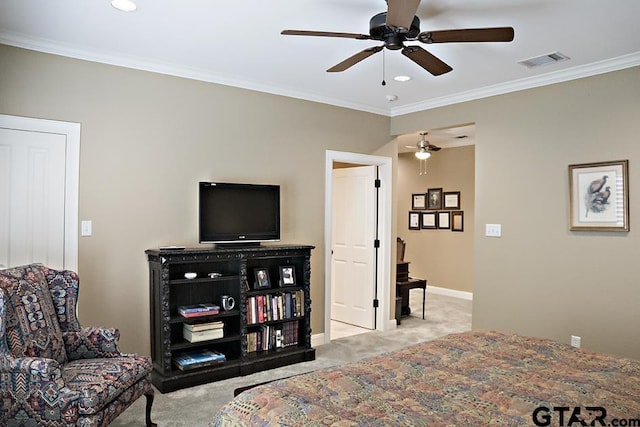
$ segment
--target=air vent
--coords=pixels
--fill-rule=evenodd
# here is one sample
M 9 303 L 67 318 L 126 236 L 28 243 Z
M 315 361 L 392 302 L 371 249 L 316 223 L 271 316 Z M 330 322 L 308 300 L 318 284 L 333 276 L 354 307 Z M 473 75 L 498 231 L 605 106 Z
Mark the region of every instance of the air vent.
M 518 63 L 527 67 L 531 68 L 558 62 L 564 61 L 570 59 L 569 57 L 559 52 L 554 52 L 549 54 L 539 56 L 520 61 Z

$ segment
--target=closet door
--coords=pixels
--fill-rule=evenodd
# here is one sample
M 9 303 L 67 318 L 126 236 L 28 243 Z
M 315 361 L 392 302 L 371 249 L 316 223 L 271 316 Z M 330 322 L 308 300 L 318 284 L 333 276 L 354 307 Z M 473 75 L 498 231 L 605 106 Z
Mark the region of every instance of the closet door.
M 68 176 L 74 169 L 68 165 L 69 151 L 75 151 L 69 145 L 69 134 L 59 131 L 57 122 L 0 116 L 0 265 L 10 267 L 37 262 L 56 268 L 76 267 L 77 259 L 77 190 L 75 205 L 68 203 Z M 75 254 L 68 249 L 69 245 L 75 246 Z M 67 242 L 67 238 L 75 236 L 75 242 Z M 75 219 L 75 224 L 69 224 L 68 217 Z M 47 124 L 51 125 L 47 131 Z M 73 230 L 66 229 L 73 226 Z

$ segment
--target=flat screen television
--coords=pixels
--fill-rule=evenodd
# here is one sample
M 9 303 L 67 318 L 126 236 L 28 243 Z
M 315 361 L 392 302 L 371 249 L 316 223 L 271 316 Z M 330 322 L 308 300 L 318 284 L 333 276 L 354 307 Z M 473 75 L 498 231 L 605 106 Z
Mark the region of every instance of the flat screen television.
M 280 240 L 280 185 L 274 185 L 209 182 L 199 182 L 199 243 L 234 244 L 242 243 L 249 244 L 259 244 L 260 242 Z

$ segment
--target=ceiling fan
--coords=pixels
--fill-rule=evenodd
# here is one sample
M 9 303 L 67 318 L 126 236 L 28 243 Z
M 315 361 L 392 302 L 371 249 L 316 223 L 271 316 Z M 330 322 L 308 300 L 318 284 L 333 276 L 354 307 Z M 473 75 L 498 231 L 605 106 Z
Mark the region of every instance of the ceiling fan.
M 419 134 L 421 135 L 421 140 L 416 144 L 417 150 L 415 154 L 416 157 L 421 160 L 425 160 L 431 156 L 431 152 L 435 152 L 441 150 L 441 147 L 432 144 L 426 140 L 426 136 L 429 132 L 423 132 Z M 406 148 L 413 148 L 413 146 L 406 146 Z
M 511 42 L 514 37 L 514 29 L 510 27 L 504 27 L 440 30 L 436 31 L 420 31 L 420 19 L 415 15 L 421 0 L 387 0 L 387 11 L 374 15 L 370 20 L 370 35 L 353 33 L 298 30 L 285 30 L 280 33 L 286 35 L 333 37 L 383 41 L 384 45 L 367 48 L 328 69 L 327 72 L 340 72 L 345 70 L 385 48 L 392 50 L 400 50 L 407 57 L 433 75 L 437 76 L 449 72 L 453 69 L 446 63 L 419 46 L 404 46 L 405 41 L 418 41 L 426 44 L 437 43 L 470 42 Z

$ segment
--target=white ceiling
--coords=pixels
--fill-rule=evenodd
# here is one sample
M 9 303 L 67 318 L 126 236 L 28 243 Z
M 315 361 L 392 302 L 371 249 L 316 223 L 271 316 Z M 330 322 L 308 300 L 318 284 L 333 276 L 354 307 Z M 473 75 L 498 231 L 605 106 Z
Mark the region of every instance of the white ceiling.
M 387 9 L 385 0 L 234 0 L 225 2 L 209 0 L 136 0 L 138 10 L 129 14 L 115 10 L 107 0 L 0 0 L 0 43 L 78 58 L 191 78 L 304 99 L 391 116 L 634 66 L 640 64 L 640 0 L 423 0 L 418 10 L 422 30 L 512 26 L 516 37 L 512 43 L 460 43 L 424 45 L 417 41 L 406 43 L 420 45 L 453 67 L 453 72 L 434 77 L 397 51 L 385 50 L 340 73 L 326 73 L 326 69 L 366 48 L 380 45 L 378 41 L 279 35 L 282 29 L 332 31 L 368 34 L 370 17 Z M 518 61 L 556 51 L 569 56 L 571 60 L 532 69 L 519 65 Z M 400 74 L 412 76 L 408 83 L 396 83 L 391 77 Z M 394 103 L 387 100 L 389 94 L 399 97 Z M 383 56 L 386 85 L 380 85 L 383 78 Z

